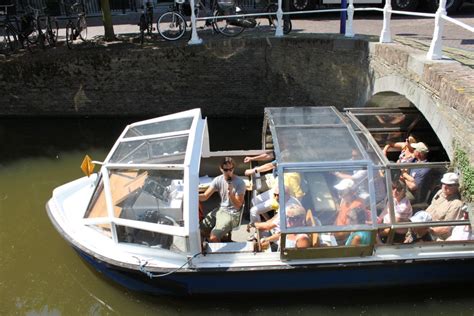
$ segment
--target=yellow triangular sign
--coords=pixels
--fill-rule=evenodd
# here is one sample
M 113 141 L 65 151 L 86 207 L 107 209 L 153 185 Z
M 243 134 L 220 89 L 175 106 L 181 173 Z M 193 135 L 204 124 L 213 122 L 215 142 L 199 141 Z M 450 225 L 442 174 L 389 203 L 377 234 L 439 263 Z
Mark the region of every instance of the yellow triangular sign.
M 88 176 L 88 177 L 93 173 L 95 165 L 92 161 L 90 157 L 87 155 L 86 154 L 81 164 L 81 169 L 84 173 L 84 174 Z

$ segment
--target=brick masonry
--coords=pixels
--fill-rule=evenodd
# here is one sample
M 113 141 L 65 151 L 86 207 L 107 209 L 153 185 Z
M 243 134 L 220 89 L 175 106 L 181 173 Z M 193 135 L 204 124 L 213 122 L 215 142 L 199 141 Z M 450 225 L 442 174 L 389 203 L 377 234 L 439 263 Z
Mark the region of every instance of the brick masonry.
M 431 123 L 451 157 L 453 140 L 458 140 L 469 153 L 473 162 L 473 144 L 474 78 L 473 69 L 452 61 L 433 62 L 423 59 L 426 53 L 406 45 L 392 44 L 374 44 L 366 36 L 349 39 L 337 35 L 319 34 L 299 34 L 280 38 L 261 36 L 208 40 L 204 45 L 188 46 L 178 43 L 161 42 L 143 47 L 130 43 L 120 43 L 109 45 L 88 45 L 71 51 L 64 47 L 14 56 L 0 61 L 0 115 L 53 116 L 131 115 L 152 116 L 200 107 L 206 116 L 234 116 L 243 117 L 260 116 L 265 106 L 290 106 L 333 105 L 339 108 L 362 106 L 377 92 L 394 91 L 404 95 L 418 107 Z

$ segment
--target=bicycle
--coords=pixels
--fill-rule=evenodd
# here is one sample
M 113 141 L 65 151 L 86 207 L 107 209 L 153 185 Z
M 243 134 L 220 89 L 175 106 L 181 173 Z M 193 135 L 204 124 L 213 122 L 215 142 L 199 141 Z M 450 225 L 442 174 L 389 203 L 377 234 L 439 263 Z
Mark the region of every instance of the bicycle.
M 212 20 L 212 24 L 215 32 L 219 33 L 225 36 L 232 37 L 236 36 L 240 34 L 247 28 L 255 28 L 258 24 L 255 18 L 251 17 L 246 18 L 244 17 L 219 18 L 219 16 L 223 16 L 243 14 L 246 13 L 236 4 L 235 0 L 217 0 L 217 4 L 216 9 L 214 12 L 214 19 Z
M 78 38 L 84 42 L 88 41 L 87 40 L 87 25 L 85 8 L 82 2 L 75 2 L 71 7 L 71 11 L 78 13 L 75 22 L 69 15 L 68 20 L 66 27 L 66 43 L 68 48 L 71 49 L 74 43 Z
M 48 12 L 46 15 L 42 17 L 40 17 L 39 22 L 40 27 L 45 38 L 49 45 L 53 47 L 56 46 L 57 41 L 58 37 L 59 25 L 55 17 L 54 16 L 50 16 Z M 43 10 L 45 12 L 47 12 L 47 11 L 48 7 L 44 7 Z
M 142 13 L 140 16 L 139 28 L 140 30 L 140 42 L 142 46 L 144 42 L 145 32 L 150 36 L 152 35 L 153 27 L 153 6 L 152 2 L 148 1 L 146 1 L 142 7 Z
M 27 40 L 28 50 L 30 44 L 38 44 L 40 48 L 45 49 L 45 37 L 41 26 L 40 15 L 40 9 L 37 9 L 28 4 L 25 11 L 26 12 L 21 18 L 21 30 L 22 36 Z
M 157 29 L 160 35 L 165 39 L 169 41 L 174 41 L 179 39 L 185 34 L 186 30 L 186 21 L 183 15 L 183 5 L 186 0 L 174 0 L 173 6 L 169 6 L 171 10 L 165 13 L 158 18 L 157 23 Z
M 0 5 L 0 8 L 4 8 L 0 11 L 0 15 L 5 16 L 5 17 L 0 23 L 0 51 L 7 53 L 8 51 L 12 53 L 18 49 L 18 36 L 17 31 L 15 27 L 12 23 L 9 16 L 8 11 L 8 7 L 12 7 L 13 4 L 9 5 Z

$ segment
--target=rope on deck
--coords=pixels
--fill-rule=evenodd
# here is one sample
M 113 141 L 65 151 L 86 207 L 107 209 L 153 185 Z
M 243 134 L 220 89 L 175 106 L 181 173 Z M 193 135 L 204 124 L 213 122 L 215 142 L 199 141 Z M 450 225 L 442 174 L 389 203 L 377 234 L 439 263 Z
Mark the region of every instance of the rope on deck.
M 188 258 L 188 259 L 184 264 L 177 268 L 169 272 L 162 274 L 155 274 L 149 271 L 145 268 L 148 263 L 149 262 L 145 260 L 143 264 L 141 259 L 135 256 L 132 257 L 138 260 L 139 267 L 139 270 L 146 275 L 151 279 L 161 277 L 167 276 L 176 272 L 180 270 L 185 266 L 191 262 L 194 258 L 203 253 L 199 252 L 192 256 Z

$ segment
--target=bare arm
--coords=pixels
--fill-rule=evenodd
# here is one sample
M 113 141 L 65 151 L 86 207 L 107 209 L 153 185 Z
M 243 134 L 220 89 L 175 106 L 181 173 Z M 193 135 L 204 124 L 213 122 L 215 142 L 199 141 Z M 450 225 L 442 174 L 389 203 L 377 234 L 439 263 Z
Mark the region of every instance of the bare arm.
M 254 161 L 267 161 L 273 159 L 274 159 L 274 157 L 273 152 L 265 152 L 256 156 L 250 157 L 252 156 L 248 156 L 244 158 L 244 163 L 248 163 Z
M 245 175 L 248 176 L 250 176 L 257 173 L 255 172 L 263 173 L 261 172 L 265 172 L 274 169 L 274 164 L 270 162 L 271 163 L 267 163 L 261 166 L 256 167 L 252 169 L 248 169 L 245 171 Z
M 417 186 L 414 178 L 410 175 L 408 173 L 405 168 L 405 170 L 402 170 L 402 172 L 400 178 L 403 182 L 404 181 L 407 186 L 408 189 L 413 192 L 417 190 Z
M 229 183 L 228 186 L 228 193 L 230 202 L 234 205 L 237 210 L 239 210 L 242 206 L 244 202 L 244 194 L 233 193 L 233 187 L 232 183 Z
M 217 191 L 211 187 L 207 187 L 209 188 L 203 193 L 200 193 L 199 196 L 199 202 L 208 200 L 211 195 L 215 192 Z

